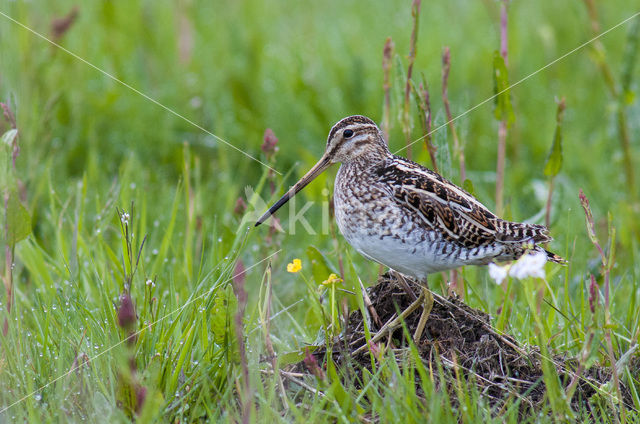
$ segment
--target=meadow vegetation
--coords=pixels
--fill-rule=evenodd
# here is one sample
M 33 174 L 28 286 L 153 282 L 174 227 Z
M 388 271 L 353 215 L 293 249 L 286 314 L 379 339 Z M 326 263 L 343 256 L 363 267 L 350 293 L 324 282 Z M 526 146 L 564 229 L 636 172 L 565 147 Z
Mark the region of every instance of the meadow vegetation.
M 401 0 L 362 3 L 354 1 L 292 2 L 257 1 L 63 2 L 7 1 L 0 8 L 0 200 L 0 422 L 186 422 L 201 421 L 274 422 L 417 422 L 427 416 L 431 422 L 510 422 L 582 420 L 637 422 L 640 418 L 638 347 L 640 332 L 640 125 L 639 78 L 640 20 L 637 16 L 551 65 L 547 65 L 639 11 L 626 0 L 558 2 L 440 1 L 423 3 Z M 350 114 L 364 114 L 385 126 L 392 150 L 406 157 L 409 140 L 412 159 L 437 170 L 509 219 L 549 224 L 554 240 L 549 248 L 571 261 L 567 266 L 546 264 L 546 277 L 494 283 L 484 267 L 431 277 L 430 288 L 443 295 L 457 289 L 466 304 L 489 315 L 496 331 L 512 335 L 520 345 L 542 349 L 545 393 L 535 415 L 519 416 L 516 396 L 495 408 L 466 376 L 458 378 L 454 397 L 427 377 L 443 370 L 423 368 L 415 345 L 370 354 L 373 373 L 350 374 L 330 360 L 316 364 L 307 347 L 339 338 L 348 309 L 366 313 L 361 286 L 372 286 L 383 269 L 359 256 L 341 237 L 330 217 L 330 196 L 336 169 L 323 174 L 277 215 L 283 231 L 267 224 L 254 230 L 253 221 L 321 156 L 330 125 Z M 552 360 L 557 355 L 573 358 L 578 379 L 595 365 L 614 373 L 580 409 L 570 403 L 575 384 L 563 385 Z M 291 373 L 288 367 L 301 360 L 315 375 Z M 301 209 L 313 232 L 294 217 Z

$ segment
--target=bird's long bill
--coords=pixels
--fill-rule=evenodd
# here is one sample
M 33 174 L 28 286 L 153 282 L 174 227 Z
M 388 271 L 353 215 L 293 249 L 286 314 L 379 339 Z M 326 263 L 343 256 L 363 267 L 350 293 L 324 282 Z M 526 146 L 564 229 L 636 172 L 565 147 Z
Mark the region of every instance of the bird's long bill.
M 256 227 L 265 221 L 269 217 L 274 214 L 277 210 L 291 199 L 295 195 L 332 164 L 326 154 L 325 154 L 299 181 L 272 206 L 258 220 L 255 225 Z

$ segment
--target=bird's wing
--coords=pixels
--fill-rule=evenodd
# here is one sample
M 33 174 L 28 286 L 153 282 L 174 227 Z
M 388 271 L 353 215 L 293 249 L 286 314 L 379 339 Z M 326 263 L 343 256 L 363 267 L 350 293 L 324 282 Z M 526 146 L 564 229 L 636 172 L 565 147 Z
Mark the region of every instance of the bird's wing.
M 413 211 L 421 218 L 425 225 L 440 232 L 448 239 L 469 248 L 483 246 L 496 241 L 504 243 L 546 242 L 551 240 L 544 226 L 509 222 L 499 218 L 470 194 L 431 170 L 403 158 L 393 157 L 395 159 L 386 161 L 376 172 L 381 180 L 386 182 L 398 204 Z

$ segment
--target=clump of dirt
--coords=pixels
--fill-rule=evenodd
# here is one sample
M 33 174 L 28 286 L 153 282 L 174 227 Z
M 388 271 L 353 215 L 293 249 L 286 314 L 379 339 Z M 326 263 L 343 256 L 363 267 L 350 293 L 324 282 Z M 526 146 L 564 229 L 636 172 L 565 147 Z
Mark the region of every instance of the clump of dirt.
M 444 371 L 444 379 L 438 376 L 437 386 L 447 390 L 455 403 L 455 385 L 456 373 L 477 386 L 494 411 L 499 411 L 507 399 L 520 399 L 520 413 L 524 415 L 539 412 L 539 406 L 545 395 L 541 356 L 539 347 L 523 347 L 511 336 L 497 332 L 490 324 L 490 318 L 486 313 L 471 308 L 456 298 L 444 298 L 435 294 L 433 306 L 423 333 L 416 346 L 427 368 L 437 370 L 440 365 Z M 360 371 L 364 368 L 371 370 L 371 358 L 365 344 L 363 316 L 358 310 L 350 314 L 344 336 L 331 347 L 333 360 L 338 366 L 345 365 L 343 375 L 353 384 L 358 384 Z M 385 323 L 404 310 L 415 300 L 406 290 L 406 281 L 398 281 L 396 275 L 387 273 L 381 276 L 377 285 L 367 290 L 371 303 L 367 319 L 372 333 L 378 331 L 381 323 Z M 612 376 L 610 367 L 593 366 L 576 377 L 578 361 L 555 354 L 552 359 L 562 384 L 566 388 L 577 378 L 575 391 L 571 401 L 574 410 L 590 413 L 590 398 L 597 393 L 597 388 L 610 381 Z M 406 350 L 407 344 L 404 329 L 399 327 L 378 341 L 378 350 L 382 346 Z M 326 349 L 321 345 L 306 362 L 295 365 L 295 371 L 318 374 L 315 363 L 326 364 Z M 405 325 L 411 335 L 419 323 L 422 307 L 418 309 L 405 318 Z M 632 401 L 628 389 L 623 387 L 623 401 L 631 407 Z M 417 390 L 421 391 L 419 378 L 417 378 Z M 378 325 L 374 317 L 375 313 L 379 316 Z

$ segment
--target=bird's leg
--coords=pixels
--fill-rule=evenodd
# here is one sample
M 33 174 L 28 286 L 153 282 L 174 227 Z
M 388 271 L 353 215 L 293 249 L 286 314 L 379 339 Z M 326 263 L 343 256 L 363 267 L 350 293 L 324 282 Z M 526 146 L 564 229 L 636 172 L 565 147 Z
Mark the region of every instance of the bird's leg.
M 396 280 L 400 286 L 404 289 L 411 299 L 413 301 L 417 300 L 418 297 L 415 294 L 412 288 L 411 288 L 406 280 L 402 274 L 394 270 L 391 271 L 396 275 Z
M 400 326 L 403 321 L 412 313 L 422 305 L 424 304 L 425 299 L 424 297 L 426 292 L 422 291 L 419 297 L 413 302 L 398 316 L 387 321 L 374 336 L 370 339 L 369 343 L 374 343 L 380 340 L 387 334 L 391 333 Z M 354 351 L 351 355 L 356 355 L 365 350 L 369 344 L 365 344 Z M 431 296 L 431 304 L 433 304 L 433 299 L 429 291 L 429 296 Z
M 424 285 L 422 285 L 420 297 L 423 301 L 423 309 L 417 326 L 414 333 L 413 339 L 415 344 L 417 345 L 421 338 L 427 321 L 430 315 L 431 311 L 433 307 L 434 300 L 433 295 L 430 290 L 429 290 L 425 279 Z

